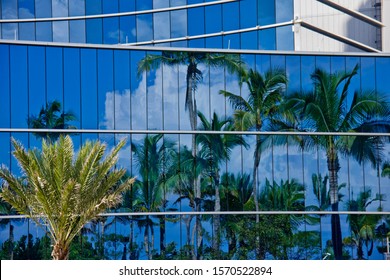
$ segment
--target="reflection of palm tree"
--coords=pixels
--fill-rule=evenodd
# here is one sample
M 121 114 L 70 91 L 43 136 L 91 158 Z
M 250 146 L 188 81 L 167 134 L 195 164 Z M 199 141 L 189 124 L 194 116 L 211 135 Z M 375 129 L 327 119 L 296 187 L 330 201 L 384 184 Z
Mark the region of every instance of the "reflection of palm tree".
M 131 143 L 131 147 L 138 165 L 138 170 L 143 181 L 137 181 L 135 185 L 135 194 L 134 206 L 135 210 L 142 212 L 159 212 L 164 210 L 167 202 L 164 195 L 164 186 L 166 182 L 166 166 L 168 162 L 169 150 L 173 145 L 170 141 L 164 140 L 162 134 L 151 136 L 146 136 L 144 139 L 142 144 Z M 146 215 L 144 219 L 137 221 L 138 225 L 144 228 L 144 240 L 145 250 L 150 260 L 152 256 L 152 249 L 149 247 L 154 245 L 154 226 L 155 224 L 149 215 Z M 162 254 L 165 249 L 164 239 L 165 233 L 165 216 L 159 216 L 160 224 L 160 249 Z M 149 230 L 152 238 L 151 244 L 149 241 Z
M 6 168 L 0 168 L 0 176 L 6 183 L 1 192 L 0 196 L 20 213 L 26 215 L 38 224 L 47 225 L 51 237 L 54 244 L 52 254 L 53 259 L 68 259 L 71 242 L 79 233 L 87 222 L 95 218 L 108 208 L 116 206 L 120 201 L 123 191 L 129 188 L 132 180 L 119 185 L 117 183 L 125 173 L 125 169 L 113 170 L 118 158 L 117 154 L 124 145 L 124 141 L 120 142 L 104 159 L 106 145 L 99 142 L 93 143 L 88 141 L 81 147 L 77 155 L 74 154 L 72 139 L 68 136 L 61 136 L 57 142 L 53 143 L 42 140 L 42 152 L 37 149 L 26 151 L 21 144 L 13 140 L 14 150 L 13 154 L 18 161 L 25 177 L 17 178 Z
M 285 103 L 284 111 L 291 113 L 284 121 L 275 120 L 273 130 L 284 131 L 327 132 L 369 132 L 390 131 L 390 124 L 388 117 L 388 104 L 373 92 L 355 93 L 347 100 L 349 86 L 352 78 L 357 73 L 358 65 L 351 72 L 330 74 L 317 68 L 311 76 L 315 87 L 314 92 L 292 94 Z M 380 159 L 380 153 L 378 149 L 382 146 L 380 140 L 376 137 L 341 137 L 330 135 L 323 137 L 295 137 L 300 143 L 301 147 L 313 148 L 317 145 L 324 148 L 326 153 L 329 176 L 329 188 L 330 203 L 333 211 L 338 211 L 339 195 L 338 172 L 340 168 L 339 161 L 339 150 L 353 156 L 361 163 L 364 159 L 377 163 Z M 339 214 L 332 214 L 331 218 L 332 234 L 332 243 L 336 259 L 342 259 L 342 242 L 340 220 Z
M 215 190 L 214 205 L 214 211 L 221 212 L 220 191 L 220 170 L 219 165 L 224 161 L 229 161 L 232 150 L 235 146 L 242 145 L 246 146 L 247 144 L 240 135 L 224 134 L 202 134 L 197 136 L 196 140 L 201 146 L 201 154 L 209 164 L 208 168 L 208 175 L 212 180 L 211 184 Z M 211 124 L 200 111 L 198 115 L 201 121 L 201 125 L 197 128 L 200 130 L 207 131 L 232 131 L 232 120 L 228 118 L 224 120 L 220 120 L 216 113 L 214 113 Z M 220 215 L 215 215 L 213 221 L 213 249 L 215 253 L 219 254 L 220 240 Z
M 243 75 L 244 81 L 248 87 L 249 91 L 249 95 L 247 100 L 240 96 L 226 91 L 220 91 L 221 94 L 228 98 L 235 110 L 234 116 L 235 122 L 235 126 L 237 130 L 250 130 L 261 131 L 265 122 L 274 114 L 277 113 L 282 97 L 282 93 L 287 81 L 284 71 L 277 69 L 267 71 L 263 76 L 257 71 L 251 69 Z M 254 153 L 253 176 L 253 197 L 255 205 L 255 210 L 259 212 L 259 206 L 257 198 L 257 173 L 261 157 L 260 144 L 260 136 L 256 135 L 256 144 Z M 258 222 L 258 217 L 255 218 Z
M 62 112 L 61 103 L 57 101 L 52 101 L 54 102 L 46 103 L 46 108 L 42 107 L 38 116 L 32 116 L 27 119 L 29 128 L 40 129 L 75 129 L 76 127 L 69 124 L 70 121 L 75 121 L 76 117 L 70 112 L 66 113 Z M 50 139 L 51 142 L 57 140 L 61 133 L 34 133 L 35 137 Z
M 225 54 L 201 52 L 162 52 L 162 55 L 156 55 L 150 54 L 140 61 L 138 65 L 138 71 L 139 73 L 160 67 L 161 64 L 173 66 L 182 65 L 187 67 L 186 80 L 186 90 L 185 107 L 189 112 L 189 118 L 191 128 L 194 132 L 197 128 L 197 114 L 196 93 L 197 87 L 202 78 L 202 72 L 199 68 L 200 63 L 212 67 L 226 67 L 230 73 L 240 72 L 242 68 L 242 63 L 239 56 L 234 54 Z M 201 195 L 200 178 L 194 177 L 193 185 L 195 198 L 195 203 L 200 200 Z M 197 246 L 200 246 L 202 238 L 202 231 L 200 217 L 196 216 Z M 196 157 L 196 135 L 192 134 L 192 153 L 193 157 Z M 200 211 L 200 205 L 196 204 L 196 211 Z
M 365 244 L 367 248 L 367 254 L 368 258 L 373 252 L 374 238 L 375 227 L 380 217 L 376 215 L 368 215 L 355 214 L 351 215 L 348 215 L 347 219 L 349 222 L 352 234 L 351 241 L 357 248 L 357 259 L 364 259 L 363 244 Z M 362 192 L 357 196 L 356 200 L 351 200 L 347 202 L 348 211 L 366 211 L 367 207 L 373 202 L 382 200 L 382 197 L 378 196 L 372 199 L 371 198 L 371 190 L 368 189 Z M 370 249 L 367 247 L 370 246 Z
M 12 225 L 12 223 L 11 219 L 0 219 L 0 228 L 4 228 L 9 227 L 8 250 L 8 255 L 11 260 L 13 259 L 14 251 L 14 225 Z M 14 215 L 18 213 L 6 202 L 2 200 L 0 200 L 0 214 L 3 215 Z

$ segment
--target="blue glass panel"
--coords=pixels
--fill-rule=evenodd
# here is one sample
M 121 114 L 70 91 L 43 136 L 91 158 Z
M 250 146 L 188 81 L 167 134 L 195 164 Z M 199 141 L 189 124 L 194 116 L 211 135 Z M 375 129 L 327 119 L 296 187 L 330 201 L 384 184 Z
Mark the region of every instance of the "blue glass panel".
M 254 27 L 258 24 L 257 17 L 257 0 L 248 0 L 244 1 L 240 1 L 240 28 L 243 28 Z
M 282 55 L 271 55 L 271 62 L 272 68 L 285 69 L 286 69 L 286 57 Z
M 220 36 L 216 36 L 218 37 L 214 37 L 206 38 L 206 48 L 222 48 L 222 37 Z
M 28 59 L 29 99 L 29 116 L 38 116 L 41 108 L 45 106 L 46 102 L 46 82 L 45 75 L 46 71 L 45 54 L 45 48 L 38 46 L 29 46 L 28 49 Z M 30 133 L 29 137 L 31 146 L 39 146 L 41 139 L 37 137 Z
M 28 88 L 27 65 L 27 46 L 16 46 L 10 46 L 10 79 L 11 101 L 11 127 L 16 128 L 24 128 L 27 126 L 26 119 L 28 115 Z
M 146 107 L 146 96 L 145 98 L 146 90 L 146 73 L 144 73 L 139 77 L 136 75 L 131 75 L 131 125 L 132 129 L 147 129 L 146 121 L 146 117 L 147 112 Z M 131 68 L 134 72 L 140 60 L 145 57 L 145 52 L 141 51 L 131 51 Z
M 104 129 L 115 129 L 114 110 L 114 103 L 113 66 L 113 51 L 109 50 L 98 50 L 98 89 L 98 108 L 99 128 Z
M 274 29 L 267 29 L 259 31 L 259 49 L 264 50 L 276 50 L 276 30 Z
M 2 27 L 2 38 L 4 39 L 17 40 L 18 38 L 18 25 L 15 23 L 3 23 L 1 27 Z
M 360 64 L 362 76 L 361 74 L 361 87 L 363 91 L 368 90 L 374 90 L 376 89 L 375 78 L 375 58 L 363 57 L 361 59 L 361 66 Z
M 223 12 L 223 26 L 222 31 L 236 30 L 240 28 L 239 17 L 236 12 L 239 11 L 239 5 L 238 1 L 233 3 L 229 3 L 222 6 Z
M 301 90 L 304 91 L 308 91 L 313 89 L 312 82 L 311 78 L 310 77 L 313 72 L 314 72 L 315 68 L 315 57 L 311 56 L 302 56 L 301 61 Z
M 52 9 L 51 0 L 35 0 L 35 5 L 36 17 L 38 18 L 42 18 L 51 17 L 52 15 Z
M 162 0 L 153 0 L 153 9 L 166 8 L 170 6 L 170 1 Z
M 120 17 L 120 23 L 119 21 L 120 27 L 120 34 L 119 32 L 120 38 L 120 43 L 129 43 L 136 42 L 136 20 L 134 16 L 126 16 L 124 17 Z
M 187 34 L 187 11 L 185 10 L 181 10 L 179 11 L 173 11 L 170 13 L 171 19 L 171 37 L 174 38 L 181 37 L 185 37 Z
M 361 70 L 359 70 L 357 74 L 351 81 L 349 88 L 351 92 L 358 91 L 362 90 L 361 89 Z M 347 56 L 349 57 L 345 57 L 346 65 L 346 71 L 351 72 L 357 64 L 360 68 L 361 60 L 361 59 L 357 57 L 353 57 Z
M 89 43 L 101 44 L 103 39 L 102 36 L 102 19 L 90 19 L 86 21 L 86 42 Z
M 277 50 L 283 50 L 287 51 L 289 50 L 293 51 L 294 49 L 294 34 L 292 31 L 292 26 L 283 26 L 285 27 L 280 27 L 276 29 L 276 37 L 277 43 L 276 41 Z
M 75 43 L 85 43 L 86 41 L 85 22 L 85 20 L 76 20 L 74 21 L 70 21 L 69 24 L 70 33 L 69 36 L 69 41 Z
M 19 39 L 22 40 L 29 40 L 34 41 L 35 39 L 35 23 L 19 23 Z
M 80 16 L 85 15 L 85 0 L 68 0 L 69 2 L 69 16 Z
M 115 129 L 130 129 L 130 72 L 130 59 L 128 51 L 114 51 L 114 78 L 115 94 L 114 98 L 115 106 Z
M 345 72 L 346 62 L 345 57 L 339 56 L 332 56 L 331 59 L 331 70 L 332 72 L 339 71 Z
M 188 42 L 186 40 L 180 41 L 170 43 L 170 44 L 169 46 L 169 42 L 167 46 L 176 47 L 188 47 Z
M 69 42 L 69 22 L 67 21 L 56 21 L 52 23 L 53 29 L 53 41 L 56 42 Z
M 135 1 L 121 0 L 119 0 L 119 10 L 120 12 L 124 12 L 135 11 Z
M 197 35 L 201 35 L 205 33 L 205 24 L 204 19 L 205 15 L 204 8 L 194 8 L 188 10 L 188 35 L 191 36 Z
M 149 41 L 153 40 L 153 25 L 152 27 L 153 18 L 151 14 L 147 14 L 145 15 L 140 15 L 136 17 L 137 33 L 137 41 L 140 42 L 145 41 Z
M 286 72 L 288 80 L 287 91 L 289 94 L 295 92 L 299 92 L 301 88 L 301 63 L 300 56 L 294 56 L 290 55 L 292 56 L 286 56 Z
M 58 101 L 63 103 L 63 57 L 62 48 L 52 47 L 48 47 L 46 50 L 46 59 L 47 69 L 46 73 L 47 89 L 47 102 Z
M 86 1 L 85 4 L 86 9 L 85 14 L 88 15 L 101 14 L 102 12 L 102 0 L 84 0 Z
M 258 0 L 258 24 L 260 25 L 264 25 L 273 24 L 276 22 L 275 15 L 275 1 L 265 0 Z
M 187 4 L 187 0 L 170 0 L 170 6 L 172 7 L 183 6 Z
M 52 41 L 52 26 L 51 22 L 37 22 L 36 25 L 36 40 L 39 41 Z
M 52 13 L 53 17 L 64 17 L 68 16 L 68 0 L 52 0 Z
M 34 1 L 28 0 L 18 0 L 18 18 L 34 18 L 35 16 L 35 8 Z
M 117 13 L 119 10 L 118 4 L 118 0 L 102 0 L 103 13 L 106 14 L 113 13 Z
M 81 121 L 81 128 L 86 129 L 98 129 L 97 110 L 97 71 L 96 50 L 92 49 L 81 49 Z
M 276 21 L 278 23 L 282 22 L 291 21 L 293 18 L 293 0 L 275 0 Z
M 2 13 L 2 18 L 5 19 L 14 19 L 18 18 L 17 1 L 2 1 L 1 5 Z
M 117 17 L 112 17 L 114 18 L 107 18 L 103 19 L 103 29 L 104 27 L 103 33 L 104 31 L 103 36 L 104 40 L 103 43 L 106 44 L 118 44 L 119 40 L 119 21 Z
M 0 61 L 3 63 L 0 63 L 0 109 L 3 115 L 0 119 L 0 127 L 6 128 L 10 126 L 10 75 L 9 70 L 10 72 L 10 66 L 9 47 L 8 45 L 4 45 L 0 44 Z M 1 151 L 6 149 L 0 149 Z
M 274 67 L 271 63 L 271 56 L 269 55 L 264 54 L 262 55 L 256 55 L 256 70 L 261 73 L 264 73 L 270 69 Z
M 212 5 L 214 6 L 209 6 L 205 7 L 205 23 L 206 33 L 211 33 L 218 32 L 222 31 L 222 12 L 221 5 Z
M 136 0 L 136 10 L 139 11 L 144 10 L 148 10 L 153 9 L 153 1 L 151 0 Z
M 68 124 L 78 128 L 80 127 L 81 105 L 81 80 L 80 57 L 80 49 L 74 48 L 64 48 L 63 53 L 64 51 L 64 102 L 63 107 L 65 113 L 71 113 L 76 117 L 76 121 L 68 122 Z M 75 147 L 78 147 L 80 143 L 80 136 L 72 136 Z
M 324 71 L 328 73 L 331 73 L 330 64 L 330 57 L 328 56 L 316 56 L 316 68 L 322 69 Z
M 193 40 L 189 40 L 188 45 L 188 47 L 193 48 L 204 48 L 205 46 L 205 39 L 191 39 Z
M 258 40 L 257 36 L 258 32 L 256 31 L 254 31 L 250 32 L 240 33 L 241 39 L 241 48 L 244 49 L 248 49 L 257 50 L 258 46 Z
M 227 35 L 223 37 L 223 48 L 226 49 L 240 49 L 240 35 L 238 34 L 234 34 L 230 35 Z
M 168 12 L 164 12 L 160 13 L 155 13 L 153 16 L 154 37 L 154 40 L 167 39 L 171 38 L 170 37 L 170 13 Z

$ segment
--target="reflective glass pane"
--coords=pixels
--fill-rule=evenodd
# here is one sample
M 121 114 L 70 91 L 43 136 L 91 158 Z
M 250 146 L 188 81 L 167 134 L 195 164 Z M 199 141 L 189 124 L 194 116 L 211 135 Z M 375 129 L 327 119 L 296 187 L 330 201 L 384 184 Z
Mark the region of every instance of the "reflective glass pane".
M 292 26 L 283 26 L 285 27 L 280 27 L 276 29 L 276 45 L 278 50 L 294 51 L 294 35 L 292 30 Z
M 258 22 L 259 26 L 272 24 L 276 22 L 275 15 L 275 1 L 263 0 L 258 0 Z
M 293 18 L 293 0 L 275 0 L 276 21 L 276 22 L 280 23 L 281 22 L 291 21 Z
M 0 47 L 0 61 L 3 61 L 0 65 L 0 107 L 2 112 L 4 112 L 4 117 L 0 119 L 0 126 L 5 128 L 10 127 L 10 71 L 10 61 L 9 46 L 1 44 Z
M 244 28 L 253 27 L 257 25 L 257 0 L 247 0 L 245 1 L 241 1 L 239 2 L 240 6 L 240 28 Z
M 39 41 L 52 41 L 52 24 L 49 22 L 37 22 L 36 25 L 36 40 Z
M 239 17 L 236 12 L 239 10 L 239 4 L 240 3 L 237 2 L 233 3 L 229 3 L 222 6 L 223 12 L 223 31 L 236 30 L 240 28 Z M 254 8 L 251 9 L 255 10 Z
M 203 19 L 205 16 L 204 8 L 191 8 L 193 9 L 188 9 L 188 35 L 191 36 L 197 35 L 201 35 L 205 33 L 205 24 L 204 20 L 194 20 L 197 19 Z
M 19 23 L 19 39 L 22 40 L 28 40 L 35 41 L 35 24 L 33 23 Z
M 52 9 L 51 0 L 35 0 L 35 5 L 36 17 L 38 18 L 42 18 L 51 17 L 52 15 Z
M 148 41 L 149 41 L 153 40 L 153 18 L 151 14 L 148 14 L 144 15 L 140 15 L 136 16 L 136 26 L 137 42 Z
M 154 35 L 154 39 L 156 40 L 165 39 L 169 39 L 170 37 L 170 16 L 169 12 L 164 12 L 162 13 L 155 13 L 153 16 Z
M 4 39 L 17 40 L 18 38 L 18 27 L 17 23 L 4 23 L 1 25 L 2 29 L 2 38 Z
M 254 50 L 258 48 L 258 40 L 257 35 L 258 37 L 258 33 L 257 31 L 254 31 L 250 32 L 240 33 L 241 41 L 241 48 L 244 49 L 250 49 Z
M 52 0 L 52 13 L 53 17 L 64 17 L 68 16 L 68 0 Z
M 115 129 L 114 106 L 114 98 L 113 71 L 113 52 L 110 50 L 98 50 L 98 101 L 98 110 L 99 128 L 104 129 Z
M 276 30 L 274 29 L 267 29 L 259 31 L 259 49 L 266 50 L 276 50 Z
M 114 18 L 107 18 L 103 19 L 103 39 L 104 37 L 103 43 L 106 44 L 117 44 L 119 41 L 119 21 L 117 17 L 112 17 Z
M 86 38 L 85 21 L 83 20 L 77 20 L 75 21 L 70 21 L 69 24 L 69 40 L 70 42 L 79 43 L 84 43 L 86 42 Z
M 119 10 L 120 12 L 124 12 L 135 11 L 135 1 L 121 0 L 119 0 Z
M 68 0 L 69 2 L 69 16 L 80 16 L 85 15 L 85 0 Z
M 222 9 L 221 5 L 211 5 L 213 6 L 209 6 L 205 7 L 205 23 L 206 33 L 213 33 L 222 31 Z
M 128 51 L 114 51 L 114 65 L 115 79 L 114 81 L 115 85 L 115 89 L 113 98 L 115 103 L 115 125 L 116 129 L 130 129 L 130 114 L 131 116 L 130 107 L 130 59 Z
M 88 43 L 92 43 L 101 44 L 102 42 L 102 19 L 88 19 L 90 20 L 86 20 L 86 42 Z
M 135 16 L 126 16 L 124 17 L 120 17 L 120 23 L 119 21 L 120 27 L 120 33 L 119 31 L 120 39 L 120 43 L 129 43 L 136 42 L 136 20 Z
M 87 15 L 101 14 L 102 12 L 102 0 L 85 0 L 86 14 Z
M 34 18 L 35 16 L 35 10 L 34 1 L 24 0 L 18 0 L 18 18 Z
M 69 42 L 69 22 L 67 21 L 55 21 L 57 22 L 53 22 L 52 27 L 53 25 L 53 41 L 56 42 Z
M 14 19 L 18 18 L 18 12 L 17 8 L 18 2 L 16 1 L 2 1 L 1 5 L 2 13 L 2 18 L 5 19 Z
M 136 10 L 139 11 L 144 10 L 148 10 L 153 9 L 153 0 L 136 0 Z
M 102 0 L 103 2 L 102 1 L 103 12 L 104 14 L 117 13 L 119 9 L 118 4 L 118 0 Z
M 98 129 L 97 110 L 97 71 L 96 50 L 92 49 L 81 49 L 81 128 L 86 129 Z
M 181 10 L 179 11 L 173 11 L 170 13 L 171 19 L 171 37 L 174 38 L 181 37 L 185 37 L 187 34 L 187 11 L 185 10 Z
M 46 61 L 47 67 L 46 71 L 47 91 L 47 102 L 59 101 L 63 106 L 63 57 L 62 48 L 48 47 L 46 50 Z

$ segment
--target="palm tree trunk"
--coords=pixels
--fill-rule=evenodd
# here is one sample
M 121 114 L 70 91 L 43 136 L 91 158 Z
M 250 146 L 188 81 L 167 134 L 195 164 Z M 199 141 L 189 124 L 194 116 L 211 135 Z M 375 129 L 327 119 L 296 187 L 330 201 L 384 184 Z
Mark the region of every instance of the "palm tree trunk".
M 14 227 L 11 222 L 11 220 L 10 219 L 9 226 L 9 254 L 10 260 L 13 260 L 14 250 Z
M 338 172 L 340 168 L 338 158 L 337 152 L 334 146 L 332 144 L 330 148 L 327 152 L 327 162 L 329 174 L 329 184 L 330 188 L 329 192 L 330 200 L 332 211 L 336 212 L 339 210 L 338 206 L 339 202 L 338 195 Z M 331 214 L 331 224 L 332 244 L 334 252 L 335 259 L 340 260 L 342 259 L 342 240 L 341 229 L 340 218 L 339 214 Z
M 165 248 L 166 250 L 165 243 L 165 230 L 166 226 L 165 221 L 165 217 L 160 216 L 159 220 L 160 226 L 160 255 L 166 256 L 165 255 Z
M 190 122 L 191 130 L 196 131 L 197 129 L 197 109 L 195 95 L 195 88 L 196 82 L 194 79 L 194 74 L 196 70 L 196 64 L 191 63 L 187 69 L 187 74 L 186 79 L 187 83 L 186 96 L 186 105 L 188 109 L 189 113 Z M 202 241 L 202 235 L 201 218 L 198 214 L 195 219 L 196 237 L 196 244 L 194 244 L 196 255 L 199 255 L 199 253 Z M 200 180 L 194 171 L 194 177 L 193 184 L 195 199 L 195 208 L 197 212 L 200 212 L 200 205 L 201 195 L 200 184 Z M 196 159 L 197 148 L 196 141 L 196 134 L 192 134 L 192 156 Z
M 261 157 L 261 154 L 259 150 L 260 136 L 256 134 L 256 140 L 254 157 L 253 176 L 252 190 L 255 207 L 255 211 L 257 212 L 259 211 L 258 192 L 257 185 L 258 185 L 257 181 L 258 169 Z M 260 239 L 258 235 L 256 235 L 256 254 L 259 260 L 261 255 L 260 250 Z M 259 216 L 260 215 L 256 214 L 256 224 L 260 223 L 259 222 Z M 260 128 L 258 127 L 257 131 L 260 131 Z
M 68 260 L 69 256 L 69 248 L 63 241 L 59 240 L 54 244 L 53 248 L 52 255 L 53 260 Z

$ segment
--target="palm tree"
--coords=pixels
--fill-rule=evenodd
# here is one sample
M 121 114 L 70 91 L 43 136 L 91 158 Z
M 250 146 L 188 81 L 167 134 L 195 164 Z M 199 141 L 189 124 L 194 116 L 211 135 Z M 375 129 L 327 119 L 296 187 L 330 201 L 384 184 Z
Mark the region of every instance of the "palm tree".
M 142 180 L 137 180 L 135 187 L 135 197 L 134 206 L 135 210 L 142 212 L 158 212 L 162 211 L 166 208 L 167 202 L 165 195 L 167 184 L 166 185 L 167 166 L 169 163 L 169 149 L 173 148 L 173 143 L 163 138 L 163 134 L 158 134 L 153 136 L 146 136 L 143 140 L 142 144 L 131 143 L 131 147 L 135 158 L 140 176 Z M 152 238 L 152 247 L 154 243 L 154 226 L 155 224 L 149 215 L 146 215 L 144 219 L 137 221 L 140 226 L 144 227 L 144 246 L 149 259 L 152 257 L 152 250 L 150 249 L 149 230 Z M 160 232 L 160 253 L 164 255 L 165 247 L 165 216 L 159 216 Z
M 352 215 L 348 215 L 347 220 L 349 222 L 352 234 L 351 241 L 357 248 L 357 259 L 364 259 L 363 245 L 365 244 L 367 248 L 367 254 L 368 258 L 372 253 L 373 251 L 375 232 L 375 228 L 377 224 L 380 219 L 380 216 L 374 215 L 367 215 L 356 214 Z M 377 195 L 375 198 L 371 198 L 371 191 L 372 190 L 368 189 L 364 191 L 359 193 L 356 200 L 352 200 L 348 201 L 347 206 L 348 211 L 365 211 L 370 204 L 374 202 L 384 200 L 381 196 Z M 369 245 L 371 247 L 368 249 Z
M 186 80 L 186 88 L 185 109 L 189 111 L 190 128 L 194 131 L 197 129 L 197 112 L 196 93 L 198 84 L 201 82 L 203 77 L 202 72 L 199 68 L 199 65 L 203 64 L 215 68 L 226 67 L 229 73 L 240 73 L 243 68 L 239 55 L 233 54 L 227 54 L 200 52 L 175 52 L 165 51 L 160 55 L 148 54 L 145 58 L 140 61 L 138 65 L 138 73 L 140 74 L 146 71 L 159 68 L 161 64 L 172 66 L 177 66 L 181 65 L 187 67 Z M 200 199 L 201 195 L 200 178 L 194 176 L 193 181 L 193 185 L 196 205 L 195 206 L 196 211 L 200 211 L 200 206 L 196 203 L 202 199 Z M 199 247 L 202 242 L 202 230 L 200 216 L 198 214 L 196 219 L 197 243 Z M 196 158 L 196 135 L 192 134 L 192 156 Z
M 38 116 L 34 116 L 28 117 L 28 120 L 27 120 L 29 128 L 40 129 L 75 129 L 76 127 L 69 124 L 69 122 L 77 120 L 74 114 L 70 112 L 64 113 L 61 108 L 61 103 L 55 100 L 54 101 L 47 103 L 45 107 L 42 106 Z M 35 136 L 39 138 L 44 138 L 48 139 L 53 142 L 57 140 L 61 133 L 54 133 L 48 132 L 46 133 L 34 133 Z
M 234 115 L 235 123 L 235 128 L 242 131 L 251 130 L 260 131 L 263 129 L 264 123 L 277 113 L 282 99 L 282 94 L 287 83 L 287 78 L 283 70 L 279 69 L 272 69 L 266 72 L 264 76 L 255 70 L 251 69 L 243 74 L 243 82 L 247 85 L 249 92 L 248 100 L 246 100 L 240 95 L 221 90 L 220 93 L 221 94 L 228 98 L 235 111 Z M 261 139 L 260 135 L 256 135 L 256 144 L 254 153 L 253 174 L 253 183 L 252 188 L 253 198 L 255 205 L 255 210 L 259 211 L 257 183 L 257 179 L 258 169 L 261 157 Z M 256 219 L 258 223 L 258 215 Z
M 247 145 L 243 138 L 239 135 L 227 134 L 201 134 L 196 137 L 197 143 L 201 145 L 201 153 L 209 165 L 208 168 L 208 176 L 212 179 L 211 186 L 215 189 L 214 206 L 214 211 L 218 212 L 221 211 L 220 194 L 220 164 L 225 161 L 230 160 L 230 156 L 233 148 L 240 145 L 247 147 Z M 233 127 L 233 120 L 229 118 L 221 120 L 215 112 L 210 123 L 201 112 L 197 112 L 202 124 L 197 129 L 204 131 L 232 131 Z M 213 235 L 214 237 L 212 246 L 215 253 L 219 256 L 220 242 L 220 215 L 215 215 L 213 221 Z
M 112 169 L 117 162 L 119 150 L 124 146 L 125 142 L 121 141 L 104 159 L 103 157 L 107 146 L 99 142 L 94 143 L 87 141 L 75 156 L 72 140 L 69 136 L 60 136 L 59 141 L 52 143 L 43 139 L 42 144 L 42 151 L 35 149 L 26 151 L 20 143 L 12 139 L 14 150 L 13 155 L 18 160 L 22 173 L 22 177 L 15 177 L 4 165 L 0 170 L 0 178 L 6 182 L 1 192 L 0 197 L 7 202 L 21 214 L 26 215 L 38 224 L 48 228 L 53 244 L 52 259 L 67 259 L 69 255 L 69 247 L 75 236 L 79 233 L 86 223 L 94 219 L 103 211 L 118 204 L 121 199 L 123 191 L 129 188 L 133 181 L 132 178 L 121 184 L 117 184 L 125 173 L 124 169 Z
M 348 98 L 348 88 L 352 78 L 357 74 L 358 64 L 352 71 L 344 73 L 338 72 L 331 74 L 317 68 L 311 76 L 314 84 L 314 91 L 293 94 L 288 96 L 282 110 L 287 114 L 284 119 L 273 119 L 272 130 L 281 131 L 324 132 L 390 132 L 389 108 L 388 103 L 374 92 L 355 92 Z M 329 194 L 332 211 L 338 212 L 339 196 L 338 172 L 340 168 L 339 159 L 339 152 L 355 157 L 360 164 L 367 159 L 377 166 L 382 156 L 379 148 L 383 147 L 384 138 L 374 137 L 344 137 L 329 135 L 325 137 L 308 136 L 302 137 L 294 137 L 301 147 L 312 148 L 317 146 L 321 147 L 326 151 L 327 165 L 329 176 Z M 331 218 L 332 236 L 332 244 L 336 260 L 342 258 L 342 240 L 339 214 L 332 214 Z M 274 137 L 275 143 L 286 144 L 285 140 L 280 137 Z

